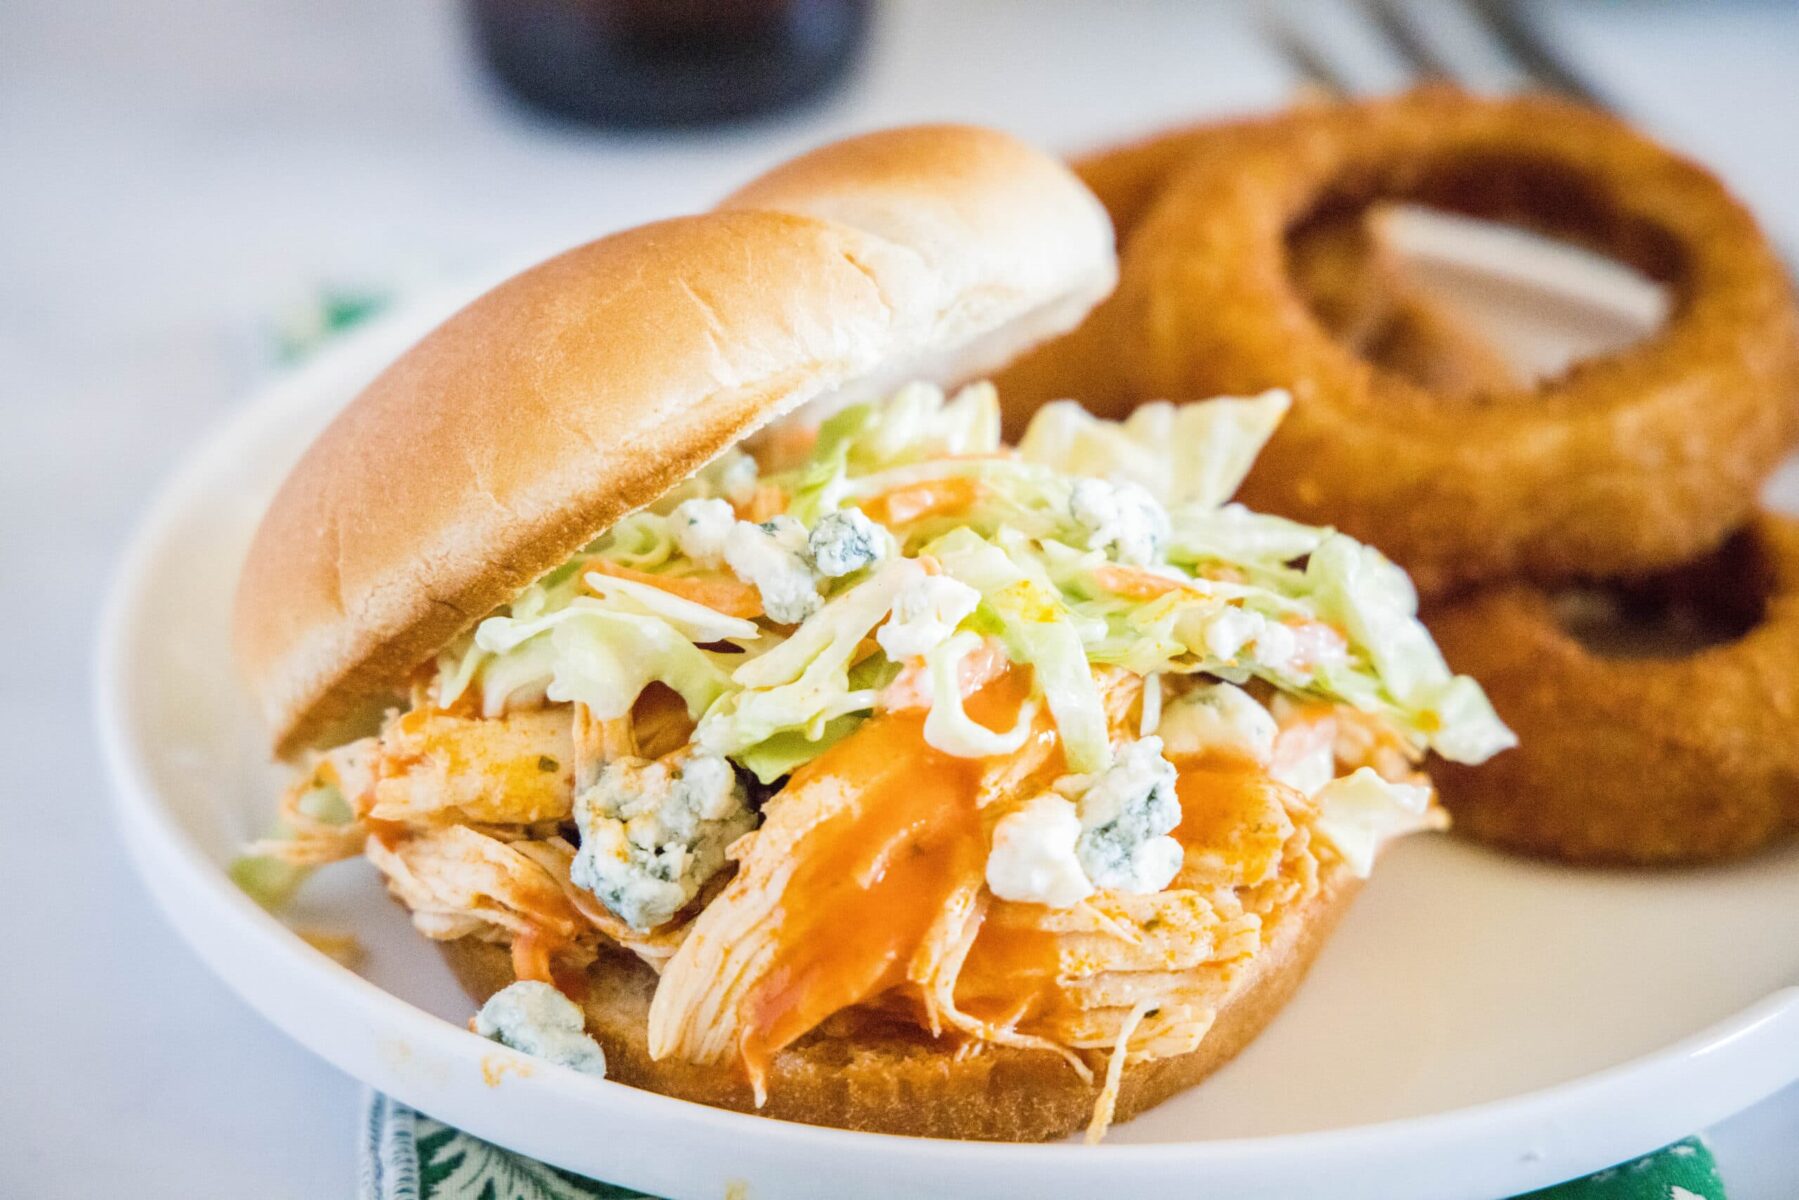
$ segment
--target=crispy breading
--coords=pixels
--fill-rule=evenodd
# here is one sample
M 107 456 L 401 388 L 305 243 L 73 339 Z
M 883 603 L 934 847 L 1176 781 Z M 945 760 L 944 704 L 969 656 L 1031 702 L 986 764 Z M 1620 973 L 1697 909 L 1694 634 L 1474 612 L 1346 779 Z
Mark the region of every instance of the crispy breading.
M 1496 588 L 1429 616 L 1430 625 L 1452 665 L 1479 678 L 1503 719 L 1519 734 L 1520 745 L 1477 767 L 1435 763 L 1431 770 L 1460 831 L 1515 850 L 1574 861 L 1653 864 L 1706 861 L 1749 853 L 1799 827 L 1799 567 L 1799 520 L 1767 514 L 1760 517 L 1726 552 L 1697 568 L 1704 588 L 1729 593 L 1736 603 L 1761 601 L 1753 628 L 1724 643 L 1677 657 L 1612 657 L 1589 648 L 1558 621 L 1550 593 L 1521 584 Z

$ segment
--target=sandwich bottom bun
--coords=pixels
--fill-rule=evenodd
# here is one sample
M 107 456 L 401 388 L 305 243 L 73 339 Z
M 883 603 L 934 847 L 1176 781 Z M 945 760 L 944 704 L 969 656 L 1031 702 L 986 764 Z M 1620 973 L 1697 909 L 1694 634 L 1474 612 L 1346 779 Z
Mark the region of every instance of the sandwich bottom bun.
M 795 1122 L 901 1135 L 1018 1142 L 1058 1139 L 1087 1127 L 1099 1098 L 1105 1063 L 1097 1060 L 1094 1082 L 1085 1084 L 1062 1058 L 1049 1052 L 993 1046 L 959 1058 L 952 1043 L 933 1039 L 923 1031 L 892 1028 L 858 1030 L 852 1038 L 816 1030 L 776 1056 L 770 1071 L 768 1102 L 759 1110 L 737 1062 L 708 1065 L 650 1058 L 647 1047 L 648 1013 L 657 975 L 633 956 L 611 952 L 589 967 L 586 1026 L 606 1051 L 609 1079 L 678 1098 Z M 1204 1079 L 1235 1056 L 1273 1019 L 1295 990 L 1361 883 L 1339 864 L 1324 875 L 1314 896 L 1280 915 L 1256 959 L 1241 977 L 1202 1043 L 1190 1053 L 1128 1065 L 1124 1072 L 1112 1120 L 1125 1121 Z M 461 984 L 479 1004 L 514 980 L 509 950 L 505 947 L 467 937 L 441 946 Z

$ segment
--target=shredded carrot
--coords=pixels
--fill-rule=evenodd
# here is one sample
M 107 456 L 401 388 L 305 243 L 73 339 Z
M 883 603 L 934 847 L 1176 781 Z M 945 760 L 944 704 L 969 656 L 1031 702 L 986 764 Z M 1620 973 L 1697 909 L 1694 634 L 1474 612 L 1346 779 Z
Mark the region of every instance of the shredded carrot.
M 1092 575 L 1096 583 L 1110 592 L 1129 599 L 1148 600 L 1179 590 L 1198 591 L 1193 584 L 1139 568 L 1105 563 L 1092 569 Z
M 1241 570 L 1232 566 L 1221 564 L 1209 564 L 1195 569 L 1195 574 L 1210 580 L 1227 583 L 1242 584 L 1247 582 L 1248 576 Z
M 549 940 L 540 933 L 533 931 L 515 936 L 511 945 L 512 969 L 518 981 L 531 980 L 555 985 L 556 981 L 551 970 Z
M 783 488 L 770 484 L 762 484 L 757 487 L 746 502 L 735 507 L 738 519 L 759 523 L 768 521 L 786 510 L 789 498 Z
M 762 616 L 763 610 L 760 594 L 752 585 L 733 579 L 718 577 L 703 578 L 694 576 L 676 577 L 658 575 L 640 571 L 601 559 L 588 564 L 594 573 L 645 584 L 705 606 L 727 616 L 747 618 Z
M 818 426 L 789 421 L 760 432 L 749 449 L 761 472 L 770 473 L 798 465 L 812 453 L 818 438 Z
M 877 495 L 862 506 L 866 514 L 878 523 L 890 526 L 907 524 L 928 516 L 948 514 L 965 509 L 974 503 L 981 495 L 981 485 L 977 480 L 963 475 L 898 487 Z

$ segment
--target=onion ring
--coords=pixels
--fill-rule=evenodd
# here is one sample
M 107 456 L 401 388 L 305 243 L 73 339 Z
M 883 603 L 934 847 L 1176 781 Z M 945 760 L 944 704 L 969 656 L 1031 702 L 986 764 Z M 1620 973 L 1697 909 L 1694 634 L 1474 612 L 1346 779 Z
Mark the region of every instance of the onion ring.
M 1416 291 L 1405 274 L 1402 255 L 1376 231 L 1375 210 L 1314 223 L 1288 240 L 1292 283 L 1327 330 L 1363 358 L 1437 394 L 1459 397 L 1520 386 L 1521 374 L 1487 338 Z M 1069 395 L 1080 396 L 1087 407 L 1122 417 L 1134 404 L 1116 367 L 1104 308 L 1072 332 L 1039 346 L 1007 366 L 995 379 L 1007 408 L 1010 434 L 1020 437 L 1030 415 L 1043 403 Z M 1235 132 L 1264 121 L 1180 127 L 1143 141 L 1074 161 L 1074 168 L 1107 208 L 1121 242 L 1132 232 L 1167 181 L 1196 152 L 1218 153 Z
M 1454 667 L 1478 677 L 1503 719 L 1519 736 L 1519 746 L 1476 768 L 1437 763 L 1431 773 L 1460 831 L 1507 848 L 1571 861 L 1652 864 L 1704 861 L 1746 854 L 1799 826 L 1799 523 L 1799 520 L 1763 514 L 1712 556 L 1659 581 L 1658 599 L 1685 611 L 1716 612 L 1721 605 L 1756 610 L 1730 640 L 1678 657 L 1616 657 L 1593 651 L 1563 625 L 1550 592 L 1521 583 L 1477 593 L 1427 621 Z
M 1388 100 L 1307 108 L 1273 120 L 1229 125 L 1168 182 L 1127 242 L 1120 290 L 1094 320 L 1127 401 L 1157 396 L 1185 399 L 1289 386 L 1296 404 L 1244 487 L 1246 504 L 1314 523 L 1334 523 L 1402 561 L 1426 593 L 1515 573 L 1549 581 L 1638 573 L 1671 566 L 1713 548 L 1752 511 L 1758 486 L 1799 430 L 1799 323 L 1786 273 L 1749 215 L 1711 175 L 1604 115 L 1549 98 L 1486 99 L 1433 88 Z M 1676 300 L 1669 323 L 1643 342 L 1584 362 L 1552 381 L 1453 403 L 1359 357 L 1322 325 L 1289 279 L 1287 237 L 1295 227 L 1386 199 L 1407 200 L 1538 229 L 1608 253 L 1669 286 Z
M 1372 211 L 1316 224 L 1289 240 L 1290 275 L 1297 290 L 1330 333 L 1362 358 L 1449 400 L 1520 386 L 1521 373 L 1482 333 L 1419 293 L 1405 276 L 1403 260 L 1392 244 L 1379 236 Z

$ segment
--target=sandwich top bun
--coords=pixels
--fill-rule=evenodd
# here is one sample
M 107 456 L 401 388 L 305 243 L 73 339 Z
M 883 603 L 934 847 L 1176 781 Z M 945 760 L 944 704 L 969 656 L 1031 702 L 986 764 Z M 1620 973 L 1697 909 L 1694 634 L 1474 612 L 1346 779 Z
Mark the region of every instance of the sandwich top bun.
M 450 318 L 386 370 L 327 427 L 285 481 L 255 536 L 238 588 L 233 629 L 239 661 L 281 754 L 341 738 L 396 693 L 409 671 L 626 514 L 646 505 L 749 433 L 803 405 L 853 403 L 911 378 L 951 381 L 995 367 L 1026 347 L 1068 330 L 1114 283 L 1112 229 L 1096 200 L 1061 163 L 1001 133 L 963 126 L 925 126 L 872 134 L 827 146 L 777 168 L 705 214 L 646 225 L 571 250 L 506 281 Z

